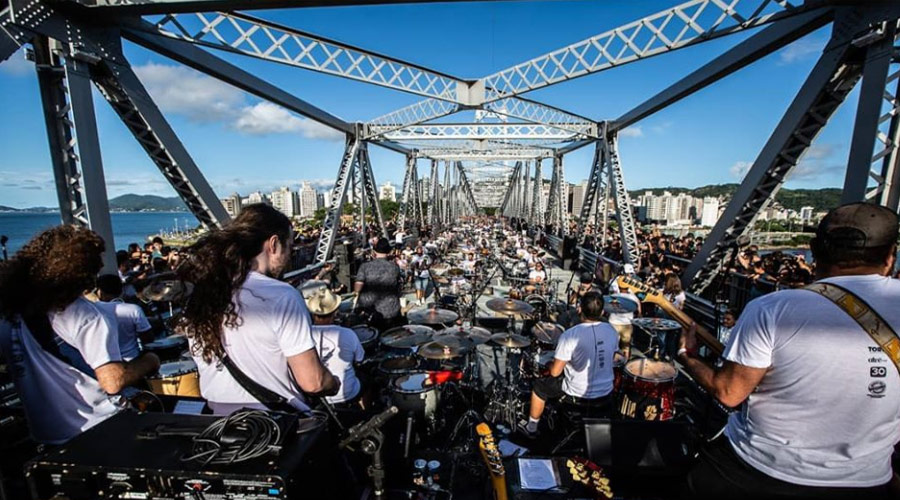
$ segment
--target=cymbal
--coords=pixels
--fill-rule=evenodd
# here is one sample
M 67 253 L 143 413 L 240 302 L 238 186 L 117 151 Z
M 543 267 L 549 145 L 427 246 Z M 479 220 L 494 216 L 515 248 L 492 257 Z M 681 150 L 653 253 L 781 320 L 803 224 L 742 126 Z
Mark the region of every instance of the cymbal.
M 409 348 L 417 346 L 430 341 L 434 332 L 432 328 L 421 325 L 407 325 L 391 329 L 382 334 L 380 338 L 381 343 L 388 347 L 399 348 Z
M 622 295 L 615 294 L 604 297 L 604 311 L 608 314 L 623 314 L 632 313 L 636 311 L 638 307 L 638 304 L 630 298 Z
M 463 276 L 465 273 L 463 269 L 459 268 L 452 268 L 447 271 L 447 275 L 454 277 L 456 277 Z
M 491 338 L 492 342 L 503 347 L 510 348 L 520 348 L 529 346 L 531 343 L 530 339 L 518 334 L 504 333 L 496 333 Z
M 443 360 L 452 359 L 461 356 L 463 353 L 463 349 L 441 345 L 435 342 L 429 342 L 418 349 L 417 354 L 423 358 L 435 360 Z
M 497 298 L 489 300 L 486 304 L 486 306 L 493 311 L 505 314 L 529 314 L 533 313 L 534 309 L 532 306 L 525 302 L 519 300 L 508 298 Z
M 563 327 L 555 323 L 549 322 L 537 322 L 532 329 L 533 334 L 537 341 L 544 344 L 555 345 L 557 344 L 559 338 L 565 331 Z
M 467 349 L 487 342 L 491 339 L 491 335 L 489 331 L 483 328 L 477 327 L 466 328 L 460 327 L 455 327 L 438 331 L 433 338 L 434 342 L 440 345 L 450 347 L 455 347 L 463 349 Z
M 663 331 L 678 330 L 682 328 L 680 324 L 674 320 L 659 318 L 637 318 L 632 320 L 633 325 L 649 331 Z
M 442 276 L 450 269 L 449 265 L 445 264 L 436 264 L 430 268 L 431 274 L 435 276 Z
M 430 308 L 426 309 L 419 309 L 411 311 L 406 315 L 411 323 L 431 325 L 451 323 L 458 319 L 458 314 L 450 310 L 435 308 Z
M 190 293 L 191 287 L 180 280 L 172 279 L 161 279 L 152 281 L 142 290 L 141 295 L 145 300 L 157 302 L 169 302 L 179 300 Z

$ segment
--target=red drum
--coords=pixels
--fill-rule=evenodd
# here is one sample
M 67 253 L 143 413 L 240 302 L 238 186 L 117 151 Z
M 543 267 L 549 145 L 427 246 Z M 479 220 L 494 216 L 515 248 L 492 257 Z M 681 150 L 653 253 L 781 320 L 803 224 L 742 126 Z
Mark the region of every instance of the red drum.
M 671 363 L 646 359 L 635 359 L 626 363 L 622 372 L 619 411 L 624 418 L 653 421 L 657 420 L 662 421 L 669 420 L 674 417 L 676 367 Z
M 614 393 L 618 394 L 621 384 L 622 374 L 623 368 L 627 361 L 625 357 L 622 353 L 617 351 L 614 355 L 613 365 L 614 373 Z

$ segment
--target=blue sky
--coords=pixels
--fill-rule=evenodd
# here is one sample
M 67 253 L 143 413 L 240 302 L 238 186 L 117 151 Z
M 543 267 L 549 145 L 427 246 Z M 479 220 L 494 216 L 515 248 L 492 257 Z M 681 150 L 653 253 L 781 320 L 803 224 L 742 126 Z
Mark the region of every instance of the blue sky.
M 644 0 L 631 2 L 591 1 L 451 3 L 255 12 L 257 16 L 465 78 L 477 78 L 672 6 L 677 2 Z M 620 157 L 630 189 L 737 182 L 756 156 L 814 64 L 830 33 L 827 27 L 645 120 L 620 137 Z M 333 181 L 344 145 L 339 135 L 159 56 L 126 42 L 125 53 L 219 196 L 288 184 L 295 188 L 304 178 L 325 184 Z M 47 144 L 34 68 L 19 52 L 0 66 L 0 107 L 5 113 L 0 125 L 0 204 L 21 207 L 56 204 Z M 753 32 L 728 37 L 553 86 L 525 95 L 599 120 L 616 117 L 749 36 Z M 243 57 L 216 54 L 349 121 L 364 121 L 422 99 L 415 95 Z M 128 192 L 171 196 L 175 194 L 99 94 L 94 96 L 110 198 Z M 786 187 L 841 186 L 857 98 L 855 91 L 822 133 Z M 374 146 L 369 149 L 377 181 L 403 182 L 404 157 Z M 588 175 L 592 150 L 587 148 L 565 157 L 567 180 L 577 183 Z M 419 176 L 428 174 L 422 161 Z

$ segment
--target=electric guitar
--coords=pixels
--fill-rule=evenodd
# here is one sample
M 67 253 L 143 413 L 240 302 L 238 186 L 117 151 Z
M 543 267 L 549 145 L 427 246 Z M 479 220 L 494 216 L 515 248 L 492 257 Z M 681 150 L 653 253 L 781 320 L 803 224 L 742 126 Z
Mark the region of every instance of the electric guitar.
M 604 476 L 602 468 L 589 460 L 577 457 L 575 457 L 567 460 L 566 465 L 573 480 L 582 484 L 590 488 L 597 498 L 605 498 L 609 499 L 613 498 L 613 493 L 610 487 L 610 480 Z
M 479 449 L 490 474 L 495 500 L 508 500 L 507 494 L 505 475 L 505 470 L 500 453 L 494 441 L 492 432 L 488 424 L 483 422 L 476 425 L 476 430 L 479 437 Z
M 685 313 L 676 307 L 666 299 L 661 291 L 653 288 L 633 278 L 625 276 L 620 276 L 615 280 L 621 290 L 629 290 L 636 294 L 640 293 L 644 295 L 641 302 L 649 302 L 657 305 L 663 309 L 666 313 L 684 327 L 689 328 L 693 320 Z M 719 342 L 718 338 L 703 327 L 697 323 L 697 329 L 696 333 L 699 340 L 716 354 L 721 356 L 724 350 L 723 344 Z

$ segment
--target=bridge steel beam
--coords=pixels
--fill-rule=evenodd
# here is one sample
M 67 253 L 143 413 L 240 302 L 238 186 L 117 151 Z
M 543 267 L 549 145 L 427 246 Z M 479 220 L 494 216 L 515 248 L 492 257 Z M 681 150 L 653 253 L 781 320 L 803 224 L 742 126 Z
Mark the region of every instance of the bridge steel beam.
M 106 246 L 103 256 L 103 273 L 115 273 L 117 268 L 115 243 L 109 210 L 101 153 L 91 90 L 90 68 L 88 63 L 79 60 L 66 53 L 61 45 L 54 40 L 39 35 L 34 41 L 37 73 L 62 223 L 93 229 L 104 241 Z
M 377 185 L 369 156 L 367 143 L 363 141 L 358 151 L 358 165 L 364 194 L 363 198 L 368 204 L 373 215 L 373 218 L 383 238 L 388 239 L 389 237 L 378 198 Z M 362 217 L 365 218 L 365 211 L 362 211 Z
M 885 23 L 882 39 L 866 47 L 866 54 L 860 87 L 860 91 L 843 190 L 841 198 L 841 204 L 867 200 L 869 182 L 872 177 L 873 147 L 877 142 L 880 133 L 879 124 L 882 114 L 885 90 L 888 83 L 889 70 L 895 55 L 895 38 L 896 22 Z M 881 172 L 877 172 L 876 180 L 880 180 Z
M 614 133 L 628 127 L 739 70 L 825 25 L 833 19 L 834 11 L 829 8 L 820 8 L 774 24 L 738 44 L 727 51 L 654 96 L 625 113 L 615 120 L 609 123 L 609 130 Z
M 534 181 L 532 197 L 532 204 L 530 210 L 530 223 L 535 226 L 543 230 L 544 224 L 543 194 L 542 159 L 536 159 L 535 164 Z
M 356 135 L 348 135 L 345 144 L 345 148 L 336 177 L 336 181 L 330 196 L 330 204 L 325 217 L 316 250 L 316 263 L 325 263 L 330 257 L 333 250 L 337 232 L 340 227 L 340 220 L 349 187 L 353 178 L 361 142 Z
M 835 20 L 836 25 L 830 42 L 747 174 L 730 202 L 681 278 L 685 288 L 698 293 L 703 292 L 711 283 L 716 274 L 735 248 L 737 239 L 751 230 L 758 213 L 766 207 L 822 129 L 860 79 L 865 49 L 859 50 L 850 43 L 857 35 L 865 32 L 867 25 L 874 19 L 849 8 Z

